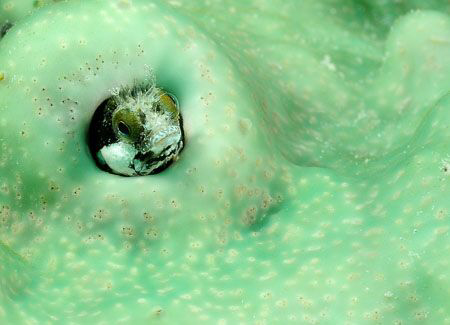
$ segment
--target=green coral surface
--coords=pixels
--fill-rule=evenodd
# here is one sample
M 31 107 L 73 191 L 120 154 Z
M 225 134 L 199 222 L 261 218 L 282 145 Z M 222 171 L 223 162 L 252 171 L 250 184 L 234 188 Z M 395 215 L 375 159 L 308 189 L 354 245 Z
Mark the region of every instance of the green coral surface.
M 174 324 L 184 322 L 195 324 L 450 324 L 450 184 L 450 4 L 446 1 L 362 1 L 314 0 L 192 1 L 98 0 L 42 1 L 1 1 L 0 25 L 10 21 L 13 26 L 0 41 L 0 324 Z M 94 110 L 118 88 L 146 78 L 153 73 L 159 86 L 177 96 L 183 117 L 186 145 L 178 160 L 163 173 L 144 177 L 120 177 L 98 169 L 87 148 L 87 132 Z

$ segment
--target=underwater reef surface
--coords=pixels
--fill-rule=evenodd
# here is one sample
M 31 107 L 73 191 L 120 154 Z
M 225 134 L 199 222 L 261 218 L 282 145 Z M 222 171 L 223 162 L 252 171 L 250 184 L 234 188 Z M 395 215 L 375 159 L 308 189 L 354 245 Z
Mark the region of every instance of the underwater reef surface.
M 178 322 L 232 324 L 450 324 L 450 239 L 449 234 L 450 186 L 450 4 L 446 1 L 213 1 L 78 0 L 65 1 L 1 1 L 0 6 L 0 194 L 0 324 L 173 324 Z M 119 89 L 145 79 L 152 75 L 157 85 L 177 97 L 182 117 L 186 145 L 176 161 L 163 172 L 150 176 L 124 177 L 99 170 L 87 145 L 88 126 L 97 107 Z

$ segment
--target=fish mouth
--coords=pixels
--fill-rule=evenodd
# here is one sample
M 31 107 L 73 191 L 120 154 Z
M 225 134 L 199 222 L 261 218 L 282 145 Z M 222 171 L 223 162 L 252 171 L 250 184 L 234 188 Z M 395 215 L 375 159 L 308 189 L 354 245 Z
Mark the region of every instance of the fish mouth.
M 161 130 L 160 130 L 152 135 L 151 134 L 147 134 L 142 137 L 142 139 L 137 147 L 140 153 L 145 154 L 152 152 L 155 156 L 162 154 L 168 148 L 166 147 L 175 146 L 178 142 L 182 141 L 182 134 L 181 130 L 179 126 L 172 126 Z
M 155 174 L 160 172 L 166 168 L 177 158 L 179 153 L 183 147 L 183 141 L 182 141 L 174 143 L 176 144 L 171 143 L 163 148 L 157 155 L 154 151 L 149 151 L 145 153 L 139 151 L 135 156 L 133 160 L 133 168 L 136 172 L 137 175 L 146 175 Z

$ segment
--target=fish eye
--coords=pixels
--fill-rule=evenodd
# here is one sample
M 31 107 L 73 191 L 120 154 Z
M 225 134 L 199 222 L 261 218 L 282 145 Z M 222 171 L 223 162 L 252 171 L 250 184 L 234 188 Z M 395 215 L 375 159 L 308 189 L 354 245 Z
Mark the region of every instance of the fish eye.
M 131 132 L 130 131 L 129 127 L 127 126 L 125 122 L 121 121 L 119 121 L 118 124 L 118 128 L 119 132 L 123 134 L 125 136 L 129 136 Z
M 178 107 L 179 105 L 178 106 L 178 101 L 176 97 L 173 94 L 169 93 L 166 92 L 165 94 L 169 97 L 175 106 Z
M 160 98 L 159 103 L 163 106 L 171 113 L 172 117 L 177 118 L 178 118 L 179 114 L 179 107 L 177 98 L 173 95 L 169 93 L 164 91 Z
M 127 109 L 120 109 L 113 113 L 112 119 L 112 123 L 113 129 L 118 138 L 127 142 L 134 142 L 138 140 L 141 135 L 143 131 L 143 127 L 137 114 Z

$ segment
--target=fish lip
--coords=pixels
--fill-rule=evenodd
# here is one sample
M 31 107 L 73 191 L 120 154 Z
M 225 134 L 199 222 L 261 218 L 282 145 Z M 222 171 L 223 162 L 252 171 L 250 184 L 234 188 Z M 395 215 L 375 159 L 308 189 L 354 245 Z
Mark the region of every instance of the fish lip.
M 135 171 L 137 175 L 148 175 L 156 173 L 161 169 L 165 169 L 169 165 L 176 159 L 179 153 L 184 146 L 184 142 L 181 141 L 168 152 L 167 151 L 172 146 L 170 145 L 167 146 L 160 152 L 166 152 L 165 159 L 160 159 L 161 157 L 159 155 L 139 153 L 134 156 L 133 160 L 133 165 L 132 167 Z M 154 168 L 148 168 L 152 166 Z
M 141 140 L 141 144 L 142 144 L 139 149 L 140 153 L 144 155 L 150 153 L 148 152 L 153 152 L 152 149 L 154 149 L 155 145 L 156 145 L 163 142 L 167 139 L 176 135 L 179 133 L 179 128 L 173 128 L 173 129 L 169 131 L 170 132 L 164 134 L 164 136 L 158 138 L 158 134 L 162 133 L 163 131 L 158 132 L 157 134 L 152 137 L 151 137 L 149 141 Z M 164 152 L 171 144 L 167 144 L 160 152 Z M 142 139 L 146 138 L 145 134 Z

